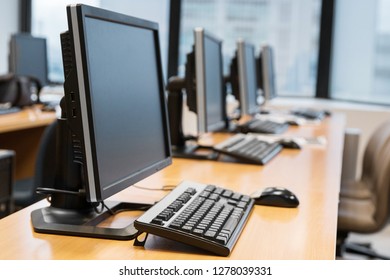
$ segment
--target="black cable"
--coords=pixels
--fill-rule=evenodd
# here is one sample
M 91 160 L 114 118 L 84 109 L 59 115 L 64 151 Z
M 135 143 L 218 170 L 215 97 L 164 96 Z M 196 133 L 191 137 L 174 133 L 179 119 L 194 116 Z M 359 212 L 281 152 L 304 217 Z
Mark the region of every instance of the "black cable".
M 152 191 L 169 191 L 173 190 L 176 186 L 177 185 L 165 185 L 161 188 L 155 189 L 157 188 L 149 188 L 136 185 L 131 186 L 139 189 L 140 189 Z
M 54 193 L 67 194 L 79 196 L 85 195 L 85 192 L 82 190 L 75 192 L 77 191 L 71 191 L 59 189 L 53 188 L 40 188 L 40 187 L 36 189 L 36 192 L 42 194 L 49 195 Z
M 106 209 L 112 216 L 116 214 L 116 213 L 113 212 L 112 209 L 109 208 L 104 202 L 103 200 L 101 203 L 102 207 L 101 211 L 97 213 L 101 213 L 102 212 L 105 207 Z
M 145 211 L 152 207 L 154 204 L 149 205 L 145 205 L 141 207 L 137 208 L 127 208 L 129 209 L 124 208 L 114 211 L 110 208 L 103 202 L 101 202 L 102 206 L 102 207 L 106 208 L 106 209 L 110 214 L 114 216 L 115 215 L 122 212 L 133 211 Z

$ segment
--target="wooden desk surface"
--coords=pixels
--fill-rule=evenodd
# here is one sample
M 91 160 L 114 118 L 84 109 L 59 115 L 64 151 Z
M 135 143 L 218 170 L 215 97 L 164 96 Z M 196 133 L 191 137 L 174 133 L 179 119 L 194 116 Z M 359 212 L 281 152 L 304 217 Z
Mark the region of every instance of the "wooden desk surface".
M 19 112 L 0 116 L 0 148 L 14 150 L 16 154 L 16 164 L 15 179 L 23 179 L 31 177 L 34 174 L 35 162 L 41 137 L 46 126 L 53 122 L 56 118 L 56 114 L 53 112 L 42 112 L 39 105 L 23 109 Z
M 8 114 L 0 116 L 0 133 L 4 133 L 37 127 L 46 126 L 54 120 L 56 116 L 54 112 L 42 112 L 39 106 L 35 106 L 26 108 L 16 113 Z
M 175 185 L 184 180 L 189 180 L 220 185 L 248 194 L 267 186 L 285 186 L 292 190 L 299 198 L 300 206 L 294 209 L 259 206 L 255 207 L 231 255 L 227 258 L 214 256 L 186 245 L 150 235 L 144 248 L 133 246 L 133 241 L 118 241 L 34 233 L 31 226 L 30 215 L 32 210 L 48 205 L 47 201 L 42 201 L 1 220 L 0 259 L 155 259 L 267 259 L 271 260 L 284 259 L 335 259 L 338 199 L 341 171 L 344 126 L 345 122 L 343 116 L 335 114 L 321 125 L 291 128 L 289 133 L 302 136 L 325 136 L 328 143 L 324 146 L 306 146 L 301 150 L 285 150 L 265 166 L 232 163 L 175 159 L 171 166 L 138 183 L 137 186 L 145 188 L 158 189 L 165 185 Z M 166 192 L 159 190 L 146 190 L 132 186 L 111 198 L 115 200 L 152 202 L 162 197 Z M 111 225 L 116 225 L 130 220 L 139 213 L 130 214 L 126 212 L 118 215 L 114 221 L 110 221 Z

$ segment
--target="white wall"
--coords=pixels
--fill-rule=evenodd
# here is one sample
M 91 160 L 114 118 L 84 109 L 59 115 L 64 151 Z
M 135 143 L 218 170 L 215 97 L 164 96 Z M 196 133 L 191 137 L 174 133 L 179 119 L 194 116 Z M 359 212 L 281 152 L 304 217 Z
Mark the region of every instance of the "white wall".
M 8 46 L 10 37 L 12 33 L 16 33 L 19 28 L 19 1 L 11 0 L 1 0 L 0 3 L 0 74 L 8 73 Z

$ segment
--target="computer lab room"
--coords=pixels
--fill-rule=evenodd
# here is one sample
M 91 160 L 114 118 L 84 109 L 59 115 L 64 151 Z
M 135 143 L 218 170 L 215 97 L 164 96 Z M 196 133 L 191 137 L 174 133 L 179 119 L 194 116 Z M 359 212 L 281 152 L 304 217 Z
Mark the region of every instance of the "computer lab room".
M 361 260 L 387 260 L 390 256 L 390 0 L 143 0 L 91 0 L 78 2 L 69 0 L 2 0 L 0 4 L 0 195 L 0 260 Z

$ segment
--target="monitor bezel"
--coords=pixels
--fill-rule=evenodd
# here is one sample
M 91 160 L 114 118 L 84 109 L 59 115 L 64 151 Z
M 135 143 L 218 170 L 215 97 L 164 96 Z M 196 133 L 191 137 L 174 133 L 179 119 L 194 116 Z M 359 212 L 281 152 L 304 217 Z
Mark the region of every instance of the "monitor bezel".
M 85 185 L 88 202 L 99 202 L 168 166 L 172 163 L 171 149 L 168 122 L 166 101 L 165 100 L 164 81 L 161 62 L 160 47 L 158 35 L 158 24 L 154 22 L 149 21 L 90 6 L 77 4 L 67 6 L 68 15 L 69 31 L 73 40 L 73 46 L 75 58 L 75 65 L 77 73 L 77 84 L 79 96 L 79 108 L 84 108 L 78 120 L 81 132 L 80 139 L 83 143 L 83 153 L 85 157 L 83 166 L 85 175 Z M 159 94 L 164 128 L 165 150 L 165 158 L 160 159 L 153 164 L 128 176 L 125 180 L 113 186 L 106 188 L 100 185 L 99 170 L 96 155 L 95 135 L 93 125 L 93 109 L 91 105 L 91 90 L 89 76 L 89 64 L 87 58 L 87 52 L 86 48 L 88 43 L 85 39 L 85 18 L 89 17 L 151 30 L 154 34 L 156 55 L 160 94 Z M 71 113 L 72 108 L 67 108 L 69 116 Z
M 242 115 L 254 115 L 260 112 L 260 107 L 257 103 L 257 100 L 255 100 L 257 106 L 251 106 L 252 102 L 250 99 L 251 95 L 249 94 L 249 90 L 247 86 L 247 72 L 248 68 L 246 64 L 246 54 L 247 56 L 246 48 L 250 48 L 253 55 L 254 65 L 256 65 L 255 50 L 254 45 L 240 38 L 237 42 L 237 60 L 238 74 L 239 84 L 240 106 Z M 257 94 L 257 80 L 254 80 L 254 87 L 256 90 L 256 96 Z M 252 70 L 256 71 L 256 67 Z
M 197 107 L 197 111 L 198 133 L 199 134 L 210 132 L 214 132 L 223 129 L 226 125 L 226 121 L 225 94 L 223 90 L 224 89 L 223 74 L 222 41 L 204 29 L 205 28 L 198 27 L 194 29 L 195 62 L 196 93 Z M 218 122 L 210 124 L 208 123 L 207 106 L 206 94 L 208 94 L 206 91 L 206 75 L 207 75 L 205 51 L 205 39 L 206 37 L 211 40 L 218 44 L 219 48 L 219 52 L 220 58 L 219 57 L 221 71 L 220 76 L 221 90 L 222 88 L 221 97 L 221 102 L 220 106 L 221 118 Z

